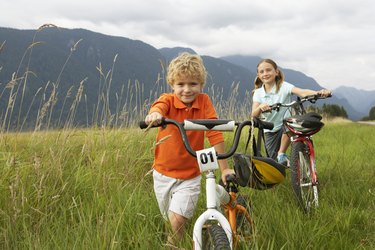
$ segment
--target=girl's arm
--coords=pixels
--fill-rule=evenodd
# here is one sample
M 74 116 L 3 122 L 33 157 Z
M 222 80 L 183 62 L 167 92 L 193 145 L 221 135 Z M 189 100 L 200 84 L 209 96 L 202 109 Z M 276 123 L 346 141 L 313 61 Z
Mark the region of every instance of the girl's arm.
M 292 89 L 292 94 L 296 95 L 300 97 L 304 97 L 310 95 L 314 95 L 319 94 L 319 95 L 327 97 L 327 96 L 331 95 L 332 92 L 329 90 L 323 89 L 319 91 L 316 91 L 308 89 L 303 89 L 295 87 L 293 88 Z

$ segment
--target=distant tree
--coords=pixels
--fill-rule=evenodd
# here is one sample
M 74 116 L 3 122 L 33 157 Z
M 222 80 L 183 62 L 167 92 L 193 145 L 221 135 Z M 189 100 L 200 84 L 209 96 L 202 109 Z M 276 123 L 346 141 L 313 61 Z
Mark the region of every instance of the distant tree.
M 375 120 L 375 106 L 371 108 L 369 112 L 369 116 L 366 116 L 361 119 L 363 121 Z
M 324 104 L 322 108 L 322 113 L 323 113 L 329 116 L 334 117 L 339 117 L 348 118 L 348 116 L 346 110 L 341 106 L 333 104 Z
M 370 120 L 375 120 L 375 106 L 371 108 L 369 112 L 369 116 Z
M 343 107 L 344 106 L 340 106 L 341 108 L 341 116 L 345 118 L 348 118 L 348 115 L 346 111 Z

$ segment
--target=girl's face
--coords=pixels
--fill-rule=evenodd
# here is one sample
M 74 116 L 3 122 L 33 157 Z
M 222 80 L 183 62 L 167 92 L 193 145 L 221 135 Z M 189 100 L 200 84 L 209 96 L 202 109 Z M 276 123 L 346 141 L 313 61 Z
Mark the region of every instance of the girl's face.
M 182 76 L 177 79 L 176 80 L 173 86 L 172 85 L 173 92 L 178 98 L 180 100 L 187 106 L 191 106 L 193 102 L 200 93 L 201 93 L 202 89 L 202 85 L 196 81 L 198 80 L 193 78 Z
M 259 79 L 264 83 L 262 84 L 273 84 L 276 82 L 275 79 L 276 77 L 279 73 L 279 71 L 274 68 L 272 64 L 265 62 L 260 63 L 257 70 L 257 75 Z

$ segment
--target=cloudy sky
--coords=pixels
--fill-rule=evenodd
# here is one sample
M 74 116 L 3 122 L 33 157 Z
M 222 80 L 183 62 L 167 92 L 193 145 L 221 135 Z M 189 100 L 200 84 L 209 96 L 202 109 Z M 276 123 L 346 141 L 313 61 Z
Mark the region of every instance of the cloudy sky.
M 143 41 L 157 48 L 182 46 L 193 48 L 198 54 L 217 57 L 236 54 L 249 55 L 272 58 L 282 67 L 300 71 L 313 78 L 321 85 L 332 90 L 340 86 L 350 86 L 366 90 L 375 90 L 375 1 L 371 0 L 244 0 L 101 0 L 66 0 L 60 1 L 48 0 L 2 0 L 1 7 L 0 26 L 23 29 L 35 29 L 48 22 L 64 28 L 82 28 L 110 35 L 120 36 Z

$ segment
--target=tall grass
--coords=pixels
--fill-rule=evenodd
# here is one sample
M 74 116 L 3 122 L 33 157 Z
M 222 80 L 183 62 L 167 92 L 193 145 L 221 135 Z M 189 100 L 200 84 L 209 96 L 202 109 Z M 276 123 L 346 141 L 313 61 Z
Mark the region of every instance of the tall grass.
M 148 174 L 152 161 L 155 132 L 152 130 L 146 134 L 138 129 L 113 129 L 97 128 L 42 132 L 12 133 L 0 134 L 0 163 L 2 167 L 2 174 L 0 178 L 0 249 L 163 249 L 165 241 L 165 224 L 160 215 L 154 196 L 152 186 L 152 177 Z M 315 137 L 320 185 L 320 208 L 309 217 L 298 208 L 290 186 L 289 173 L 285 182 L 270 190 L 260 191 L 243 188 L 240 191 L 251 198 L 254 219 L 257 227 L 251 246 L 255 249 L 373 249 L 375 245 L 375 218 L 373 213 L 375 206 L 375 193 L 374 146 L 370 143 L 375 140 L 372 126 L 347 123 L 343 124 L 329 124 Z M 190 223 L 187 236 L 180 247 L 191 250 L 191 236 L 193 223 Z M 202 192 L 194 220 L 204 209 L 204 196 Z M 232 134 L 226 134 L 226 141 L 231 142 Z

